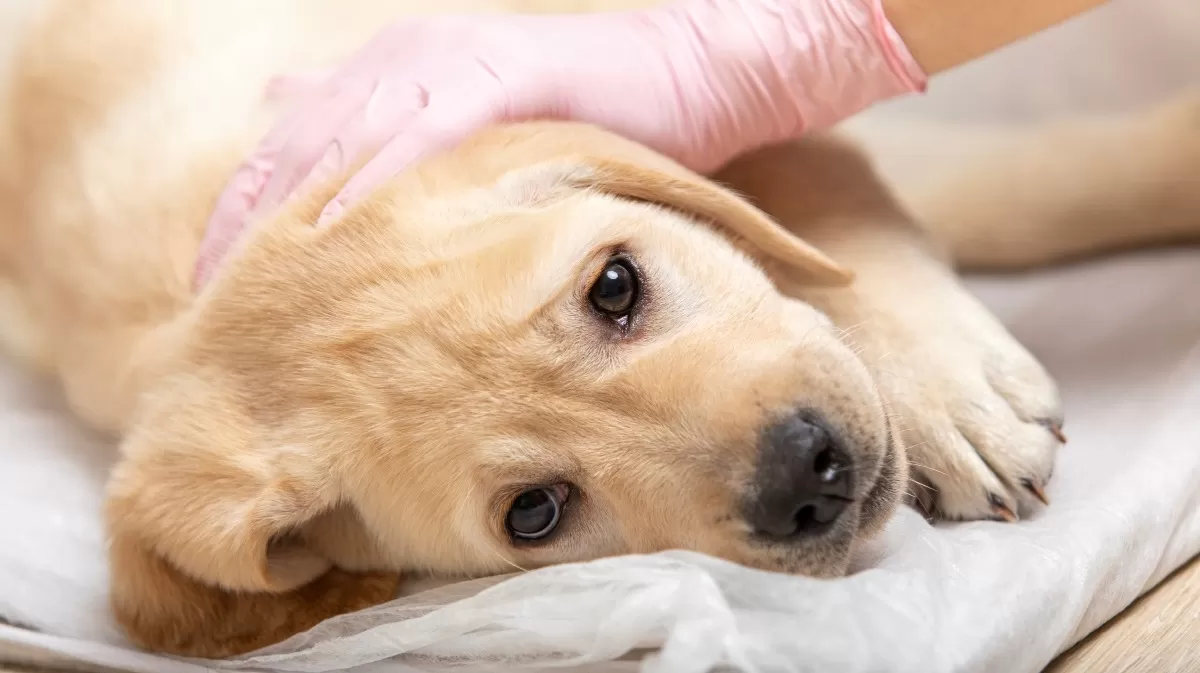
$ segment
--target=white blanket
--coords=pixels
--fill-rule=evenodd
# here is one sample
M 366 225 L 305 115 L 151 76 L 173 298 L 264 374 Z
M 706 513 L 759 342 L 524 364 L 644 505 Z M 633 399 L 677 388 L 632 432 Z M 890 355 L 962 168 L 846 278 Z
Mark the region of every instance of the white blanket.
M 1139 255 L 1014 279 L 978 279 L 972 285 L 1059 379 L 1067 403 L 1069 444 L 1062 450 L 1049 494 L 1054 504 L 1035 518 L 1015 525 L 979 523 L 931 527 L 911 511 L 902 511 L 853 576 L 829 582 L 768 574 L 685 553 L 614 559 L 435 589 L 363 613 L 339 618 L 252 658 L 203 667 L 317 671 L 426 671 L 470 657 L 490 658 L 478 669 L 494 671 L 517 664 L 593 664 L 588 670 L 706 671 L 720 661 L 748 671 L 973 671 L 1034 672 L 1200 550 L 1200 264 L 1200 249 Z M 199 665 L 134 652 L 123 644 L 107 612 L 103 540 L 98 517 L 103 479 L 114 453 L 110 440 L 87 435 L 69 421 L 56 394 L 0 364 L 0 617 L 35 630 L 0 625 L 0 662 L 20 646 L 122 669 L 158 673 L 203 670 Z M 1199 6 L 1188 0 L 1128 0 L 937 83 L 930 97 L 876 113 L 1006 119 L 1065 109 L 1073 95 L 1087 107 L 1125 107 L 1200 81 Z M 1084 37 L 1119 70 L 1077 70 Z M 1036 78 L 1013 76 L 1014 64 L 1041 58 Z M 634 649 L 662 647 L 644 662 L 615 661 Z M 1155 51 L 1133 54 L 1141 42 L 1154 43 Z

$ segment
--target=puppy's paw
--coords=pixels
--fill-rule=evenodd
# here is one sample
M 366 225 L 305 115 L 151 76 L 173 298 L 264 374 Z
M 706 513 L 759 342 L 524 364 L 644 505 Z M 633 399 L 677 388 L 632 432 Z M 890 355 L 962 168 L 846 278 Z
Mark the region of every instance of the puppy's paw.
M 894 413 L 900 413 L 901 432 L 908 449 L 913 478 L 913 491 L 924 510 L 937 516 L 957 520 L 984 519 L 1013 520 L 1047 501 L 1043 491 L 1052 474 L 1056 449 L 1063 441 L 1061 408 L 1056 387 L 1038 363 L 1014 342 L 997 348 L 969 341 L 958 346 L 964 350 L 952 371 L 943 369 L 940 376 L 930 370 L 924 377 L 923 390 L 915 396 L 893 398 Z
M 1042 366 L 980 305 L 964 293 L 937 315 L 880 317 L 889 324 L 877 331 L 866 327 L 850 338 L 862 342 L 864 361 L 873 368 L 896 427 L 906 445 L 911 469 L 910 493 L 928 514 L 951 520 L 987 519 L 1013 521 L 1046 502 L 1044 489 L 1052 474 L 1056 450 L 1063 441 L 1061 404 L 1057 388 Z

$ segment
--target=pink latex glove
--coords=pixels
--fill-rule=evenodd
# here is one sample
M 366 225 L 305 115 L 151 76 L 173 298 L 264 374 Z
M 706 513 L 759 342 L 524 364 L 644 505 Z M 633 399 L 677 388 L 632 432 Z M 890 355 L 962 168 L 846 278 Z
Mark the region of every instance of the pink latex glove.
M 320 225 L 425 154 L 450 145 L 491 123 L 539 118 L 576 120 L 596 124 L 649 146 L 700 172 L 709 172 L 744 151 L 834 123 L 884 98 L 924 88 L 925 77 L 884 15 L 879 0 L 684 0 L 671 5 L 641 11 L 563 15 L 482 15 L 415 17 L 394 23 L 323 81 L 313 84 L 242 165 L 217 203 L 197 264 L 195 283 L 202 287 L 252 216 L 274 208 L 291 194 L 348 169 L 357 160 L 374 155 L 323 210 Z

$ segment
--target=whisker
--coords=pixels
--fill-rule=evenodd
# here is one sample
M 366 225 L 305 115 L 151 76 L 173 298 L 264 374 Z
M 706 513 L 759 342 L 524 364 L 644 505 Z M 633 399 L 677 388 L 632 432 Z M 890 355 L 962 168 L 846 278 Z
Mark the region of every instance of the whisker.
M 919 481 L 915 479 L 910 476 L 909 481 L 931 491 L 937 490 L 935 488 L 929 485 Z
M 491 551 L 501 560 L 508 565 L 523 573 L 527 573 L 528 570 L 520 566 L 508 558 L 498 550 L 492 548 Z
M 808 341 L 815 331 L 819 329 L 820 325 L 815 325 L 810 327 L 799 340 L 799 344 L 802 348 L 807 340 Z
M 921 464 L 911 460 L 909 460 L 910 465 L 939 474 L 949 477 L 946 473 L 926 465 Z
M 866 320 L 846 328 L 839 329 L 836 333 L 839 339 L 845 340 L 870 322 L 870 320 Z

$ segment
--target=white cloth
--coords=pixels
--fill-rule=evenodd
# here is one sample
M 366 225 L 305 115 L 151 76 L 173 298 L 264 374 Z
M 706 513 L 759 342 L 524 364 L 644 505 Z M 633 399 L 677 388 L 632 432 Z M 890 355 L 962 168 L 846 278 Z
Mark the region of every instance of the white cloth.
M 1058 653 L 1094 629 L 1200 549 L 1200 249 L 1139 255 L 1014 279 L 976 279 L 974 287 L 1058 378 L 1068 405 L 1068 435 L 1049 494 L 1054 504 L 1034 519 L 1015 525 L 979 523 L 931 527 L 910 511 L 901 512 L 854 576 L 830 582 L 768 574 L 685 553 L 607 560 L 446 587 L 333 621 L 256 657 L 202 666 L 136 652 L 123 645 L 107 611 L 103 540 L 98 516 L 104 475 L 114 453 L 110 441 L 86 434 L 68 420 L 56 394 L 0 365 L 0 617 L 36 629 L 0 626 L 0 661 L 17 646 L 126 670 L 165 673 L 205 670 L 209 666 L 300 671 L 354 670 L 379 672 L 428 670 L 469 657 L 494 657 L 477 670 L 506 670 L 500 662 L 555 665 L 593 662 L 589 670 L 638 670 L 639 662 L 611 662 L 636 647 L 664 646 L 643 670 L 700 672 L 721 661 L 747 671 L 1038 671 Z M 1187 0 L 1127 0 L 937 83 L 927 100 L 902 103 L 878 114 L 1010 118 L 1063 109 L 1071 95 L 1093 109 L 1143 102 L 1200 79 L 1200 7 Z M 1089 62 L 1079 36 L 1121 68 L 1107 72 L 1072 70 Z M 1033 74 L 1010 82 L 1001 75 L 1031 57 L 1048 59 Z M 1137 52 L 1142 41 L 1152 44 L 1165 61 Z M 401 660 L 381 661 L 401 651 L 412 654 Z

